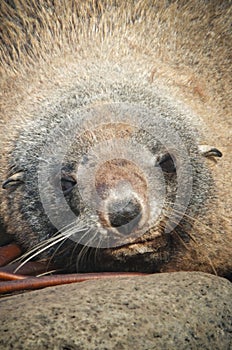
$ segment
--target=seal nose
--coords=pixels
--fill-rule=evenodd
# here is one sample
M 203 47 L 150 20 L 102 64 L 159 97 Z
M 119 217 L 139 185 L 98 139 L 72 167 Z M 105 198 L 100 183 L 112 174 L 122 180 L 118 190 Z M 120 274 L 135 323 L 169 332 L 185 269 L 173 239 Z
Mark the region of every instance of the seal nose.
M 142 209 L 140 204 L 136 198 L 132 198 L 134 199 L 129 199 L 117 200 L 112 202 L 108 204 L 108 215 L 110 223 L 112 227 L 117 227 L 118 231 L 124 234 L 127 234 L 131 232 L 138 224 L 141 218 L 141 209 Z

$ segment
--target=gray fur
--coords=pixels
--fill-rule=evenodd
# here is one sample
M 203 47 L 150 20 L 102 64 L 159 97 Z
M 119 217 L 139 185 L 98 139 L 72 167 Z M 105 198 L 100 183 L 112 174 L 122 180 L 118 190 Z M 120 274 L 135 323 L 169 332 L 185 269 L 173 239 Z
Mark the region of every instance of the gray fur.
M 150 161 L 154 166 L 166 152 L 164 146 L 176 153 L 180 166 L 182 193 L 178 193 L 178 184 L 175 177 L 167 176 L 165 204 L 155 229 L 162 233 L 159 237 L 153 237 L 150 229 L 127 247 L 96 249 L 88 249 L 70 240 L 65 240 L 42 252 L 39 256 L 48 259 L 52 257 L 58 265 L 68 269 L 84 271 L 117 270 L 162 271 L 167 267 L 191 269 L 192 258 L 186 264 L 178 262 L 187 254 L 185 245 L 190 246 L 196 235 L 195 225 L 204 218 L 206 226 L 214 211 L 215 186 L 208 162 L 199 150 L 199 145 L 205 142 L 204 125 L 197 113 L 207 114 L 208 105 L 203 103 L 208 99 L 213 107 L 215 102 L 220 113 L 227 108 L 227 89 L 222 89 L 221 95 L 215 95 L 211 87 L 205 93 L 198 82 L 198 75 L 206 82 L 215 68 L 219 67 L 215 74 L 227 83 L 229 75 L 217 64 L 212 64 L 208 57 L 212 49 L 217 54 L 222 45 L 217 36 L 216 43 L 205 39 L 204 32 L 210 24 L 205 17 L 200 22 L 206 29 L 198 31 L 199 23 L 192 27 L 192 11 L 198 14 L 198 4 L 193 3 L 193 7 L 174 1 L 114 2 L 83 2 L 67 1 L 61 11 L 58 5 L 42 1 L 32 2 L 31 6 L 20 0 L 15 7 L 14 2 L 2 1 L 2 22 L 3 34 L 0 44 L 2 56 L 1 60 L 3 103 L 2 125 L 0 132 L 3 147 L 1 177 L 2 183 L 13 175 L 23 171 L 23 177 L 16 187 L 2 189 L 0 194 L 2 203 L 0 214 L 7 231 L 16 238 L 25 250 L 29 250 L 44 241 L 50 242 L 57 231 L 44 209 L 39 188 L 39 174 L 41 169 L 48 169 L 55 178 L 62 165 L 57 157 L 70 142 L 63 166 L 72 164 L 72 171 L 76 173 L 86 154 L 99 143 L 92 140 L 83 142 L 82 137 L 74 138 L 74 131 L 82 132 L 104 122 L 122 121 L 138 128 L 131 135 L 131 145 L 141 145 L 150 156 Z M 76 230 L 86 227 L 100 234 L 99 219 L 83 201 L 76 186 L 67 198 L 67 202 L 78 217 Z M 54 201 L 51 209 L 56 219 L 62 221 L 69 215 L 60 205 L 58 190 L 48 178 L 41 191 Z M 179 195 L 183 197 L 178 208 L 181 217 L 176 227 L 168 233 L 159 226 L 164 221 L 168 222 L 168 211 Z M 151 171 L 148 175 L 148 179 L 158 191 L 161 184 L 158 179 L 152 180 L 153 169 L 151 164 Z M 223 48 L 224 67 L 227 67 L 229 49 L 227 43 Z M 222 24 L 215 19 L 214 25 L 220 35 Z M 178 219 L 178 215 L 169 218 L 172 225 Z M 9 45 L 6 27 L 12 32 Z M 200 49 L 194 46 L 195 39 L 201 43 Z M 180 34 L 183 22 L 185 26 L 185 35 Z M 212 8 L 215 14 L 220 6 L 215 4 Z M 225 21 L 223 25 L 227 34 L 229 24 Z M 186 207 L 181 204 L 185 198 L 189 197 Z M 69 231 L 71 239 L 76 233 L 74 229 Z M 205 261 L 203 270 L 211 270 L 206 265 Z M 163 119 L 163 127 L 156 124 Z M 188 36 L 192 46 L 185 42 Z M 208 6 L 201 1 L 202 9 Z M 149 242 L 154 238 L 153 246 Z M 206 67 L 203 74 L 202 67 Z

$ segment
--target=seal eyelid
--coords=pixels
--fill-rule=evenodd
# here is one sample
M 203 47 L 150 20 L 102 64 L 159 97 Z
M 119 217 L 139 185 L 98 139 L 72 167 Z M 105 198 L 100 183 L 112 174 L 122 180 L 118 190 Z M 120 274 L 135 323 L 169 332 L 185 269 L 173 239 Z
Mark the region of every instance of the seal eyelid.
M 24 178 L 23 180 L 24 174 L 24 172 L 21 172 L 17 173 L 13 175 L 3 182 L 2 187 L 4 189 L 16 187 L 24 183 Z
M 61 179 L 61 187 L 64 194 L 65 195 L 71 192 L 71 191 L 75 186 L 77 182 L 75 178 L 72 174 L 64 174 L 63 172 Z
M 165 153 L 165 154 L 159 157 L 158 157 L 156 166 L 160 166 L 163 172 L 169 174 L 177 173 L 176 172 L 176 166 L 174 157 L 170 154 L 169 153 Z

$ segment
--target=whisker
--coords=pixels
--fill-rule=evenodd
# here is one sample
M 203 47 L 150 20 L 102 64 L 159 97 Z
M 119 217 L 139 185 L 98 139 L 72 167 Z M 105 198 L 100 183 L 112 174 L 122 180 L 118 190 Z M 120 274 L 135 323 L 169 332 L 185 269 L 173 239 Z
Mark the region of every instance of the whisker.
M 72 226 L 70 230 L 65 232 L 65 235 L 66 237 L 59 245 L 49 260 L 49 262 L 51 261 L 60 249 L 65 242 L 74 234 L 79 233 L 83 230 L 86 230 L 87 228 L 87 226 L 78 227 L 78 230 L 76 226 Z M 81 236 L 80 239 L 75 245 L 73 249 L 72 254 L 70 258 L 70 263 L 71 263 L 73 256 L 73 254 L 75 250 L 78 246 L 80 241 L 85 235 L 83 236 Z M 89 228 L 86 233 L 87 234 L 89 232 Z
M 71 253 L 71 255 L 69 259 L 69 265 L 71 265 L 74 260 L 74 255 L 78 247 L 79 249 L 80 245 L 77 243 L 75 243 Z M 77 256 L 79 253 L 78 251 Z
M 50 274 L 56 273 L 60 270 L 55 269 L 54 270 L 50 270 L 40 274 L 36 275 L 36 277 L 41 277 L 46 276 Z
M 26 259 L 18 266 L 14 272 L 16 273 L 19 269 L 32 259 L 43 252 L 44 251 L 48 249 L 54 245 L 58 243 L 63 240 L 64 240 L 64 236 L 62 234 L 62 237 L 60 237 L 55 241 L 47 245 L 43 248 L 31 255 Z
M 62 242 L 61 240 L 61 242 L 57 247 L 51 256 L 48 261 L 48 266 L 49 266 L 52 260 L 55 256 L 62 246 L 69 238 L 67 237 L 62 237 L 64 238 Z
M 90 248 L 88 245 L 93 239 L 96 235 L 98 231 L 96 228 L 95 231 L 94 236 L 89 238 L 89 239 L 80 251 L 78 255 L 76 264 L 77 268 L 78 271 L 78 266 L 80 265 L 81 267 L 82 262 L 84 258 L 84 257 L 87 253 Z M 92 229 L 91 227 L 86 234 L 88 234 Z
M 16 272 L 29 261 L 40 254 L 53 246 L 58 243 L 70 237 L 73 233 L 73 231 L 70 233 L 66 231 L 64 235 L 64 233 L 59 233 L 59 235 L 54 238 L 55 237 L 50 238 L 52 239 L 48 241 L 50 242 L 49 245 L 47 241 L 43 241 L 47 244 L 46 245 L 44 244 L 42 248 L 34 248 L 33 251 L 37 251 L 35 253 L 31 255 L 31 252 L 32 251 L 30 251 L 25 254 L 26 256 L 30 255 L 27 259 L 26 259 L 19 265 L 15 271 Z
M 200 250 L 200 253 L 208 260 L 210 267 L 211 267 L 214 274 L 217 275 L 217 272 L 215 267 L 213 263 L 208 254 L 207 255 L 205 251 Z M 172 233 L 176 234 L 176 235 L 182 244 L 187 250 L 191 250 L 190 247 L 187 246 L 180 235 L 180 234 L 175 228 Z M 192 240 L 199 248 L 199 244 L 196 240 L 190 233 L 191 232 L 185 232 Z M 185 226 L 180 223 L 176 223 L 179 225 L 180 229 L 181 227 L 184 228 L 184 227 Z M 175 223 L 174 220 L 173 222 Z M 207 251 L 207 246 L 206 249 Z M 199 254 L 199 251 L 198 252 Z
M 204 227 L 208 229 L 207 230 L 211 231 L 209 232 L 215 233 L 215 231 L 213 229 L 202 222 L 194 217 L 182 212 L 183 211 L 180 211 L 174 208 L 171 208 L 170 210 L 178 214 L 180 214 L 185 218 L 187 218 L 198 224 L 199 224 Z M 171 202 L 166 202 L 169 204 L 174 204 Z M 168 210 L 167 208 L 166 211 Z
M 33 248 L 23 254 L 18 258 L 13 261 L 16 262 L 21 260 L 29 256 L 31 256 L 31 253 L 35 252 L 42 248 L 47 246 L 47 244 L 56 240 L 61 237 L 63 237 L 63 236 L 60 232 L 59 235 L 55 236 L 55 237 L 53 236 L 50 238 L 41 242 Z
M 18 258 L 13 261 L 16 262 L 21 260 L 28 256 L 32 253 L 36 251 L 42 247 L 47 246 L 47 244 L 51 242 L 64 235 L 64 233 L 60 231 L 55 232 L 52 236 L 47 239 L 40 242 L 34 247 L 27 252 L 26 252 Z M 76 224 L 72 223 L 63 228 L 65 228 L 71 226 L 72 224 L 74 225 Z

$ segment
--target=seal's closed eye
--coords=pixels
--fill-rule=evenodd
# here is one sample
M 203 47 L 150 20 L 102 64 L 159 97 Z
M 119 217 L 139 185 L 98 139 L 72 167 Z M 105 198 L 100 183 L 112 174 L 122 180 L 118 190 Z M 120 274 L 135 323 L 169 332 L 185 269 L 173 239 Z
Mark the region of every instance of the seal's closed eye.
M 61 187 L 64 194 L 65 195 L 66 195 L 71 192 L 75 185 L 76 185 L 76 181 L 75 179 L 72 175 L 64 174 L 63 174 L 61 178 Z
M 160 166 L 163 172 L 165 173 L 172 174 L 176 173 L 176 166 L 174 158 L 171 154 L 167 153 L 158 158 L 157 165 L 155 166 Z
M 6 189 L 16 187 L 24 183 L 23 177 L 24 173 L 25 172 L 19 172 L 13 175 L 3 182 L 2 187 L 4 189 Z

